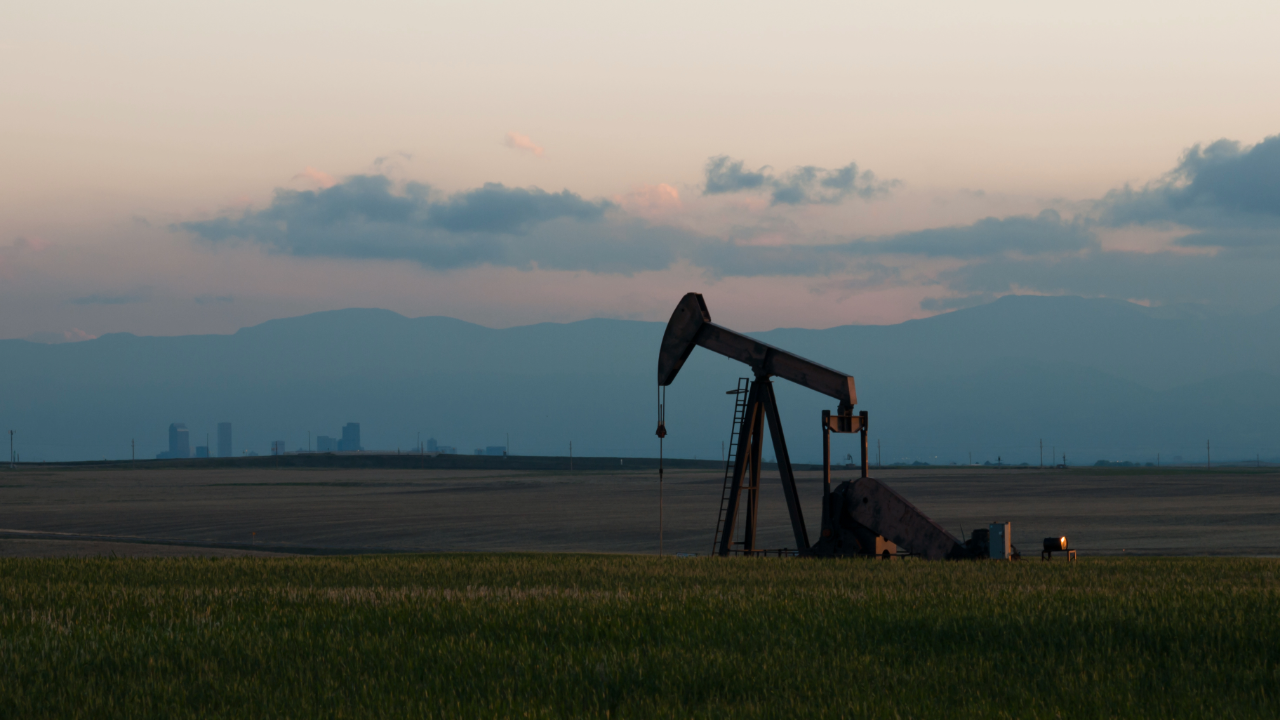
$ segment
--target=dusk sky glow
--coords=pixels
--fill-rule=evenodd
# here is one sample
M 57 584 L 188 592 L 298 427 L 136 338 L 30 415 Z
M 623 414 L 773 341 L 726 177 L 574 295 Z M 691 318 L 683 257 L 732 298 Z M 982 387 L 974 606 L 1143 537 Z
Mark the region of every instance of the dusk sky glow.
M 1252 2 L 1027 4 L 681 3 L 126 3 L 18 3 L 0 10 L 0 338 L 77 340 L 112 332 L 164 335 L 228 332 L 273 318 L 348 307 L 381 307 L 409 316 L 446 315 L 494 327 L 606 317 L 664 321 L 684 291 L 703 291 L 722 322 L 745 330 L 900 322 L 1017 293 L 1078 295 L 1235 311 L 1264 310 L 1280 300 L 1280 53 L 1274 40 L 1280 6 Z

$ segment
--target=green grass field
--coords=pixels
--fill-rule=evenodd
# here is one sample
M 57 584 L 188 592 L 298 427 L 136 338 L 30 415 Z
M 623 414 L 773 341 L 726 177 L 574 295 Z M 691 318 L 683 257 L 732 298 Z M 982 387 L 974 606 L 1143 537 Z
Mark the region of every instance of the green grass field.
M 1176 559 L 1083 559 L 1077 562 L 963 563 L 685 559 L 620 556 L 447 555 L 332 558 L 127 560 L 119 559 L 0 560 L 0 717 L 733 717 L 1251 717 L 1280 715 L 1280 562 L 1269 560 Z

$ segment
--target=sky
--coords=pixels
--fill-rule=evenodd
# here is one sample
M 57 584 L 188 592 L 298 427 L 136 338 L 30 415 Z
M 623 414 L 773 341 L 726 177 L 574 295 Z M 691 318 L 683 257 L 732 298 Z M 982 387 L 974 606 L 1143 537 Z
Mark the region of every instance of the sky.
M 518 3 L 19 2 L 0 6 L 0 339 L 75 341 L 115 332 L 157 335 L 225 333 L 270 319 L 348 307 L 381 307 L 410 316 L 446 315 L 494 327 L 601 317 L 664 321 L 684 292 L 703 291 L 715 320 L 742 330 L 893 323 L 974 305 L 1011 293 L 1108 297 L 1207 312 L 1253 312 L 1280 305 L 1280 47 L 1274 40 L 1280 5 L 1254 2 L 906 3 Z

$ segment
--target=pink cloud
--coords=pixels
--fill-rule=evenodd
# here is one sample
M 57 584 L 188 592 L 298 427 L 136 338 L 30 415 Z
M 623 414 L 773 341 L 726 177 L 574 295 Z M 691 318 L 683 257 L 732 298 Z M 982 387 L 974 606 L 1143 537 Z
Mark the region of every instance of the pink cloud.
M 308 165 L 306 169 L 293 177 L 294 180 L 309 180 L 314 182 L 323 188 L 329 188 L 336 184 L 336 180 L 329 174 Z
M 681 210 L 683 206 L 678 190 L 673 186 L 663 183 L 655 185 L 647 185 L 641 186 L 624 195 L 617 196 L 613 199 L 627 211 L 633 214 L 650 217 L 663 215 Z
M 535 143 L 529 136 L 514 132 L 508 132 L 505 137 L 504 141 L 504 145 L 511 149 L 528 151 L 537 157 L 542 157 L 544 153 L 544 149 Z

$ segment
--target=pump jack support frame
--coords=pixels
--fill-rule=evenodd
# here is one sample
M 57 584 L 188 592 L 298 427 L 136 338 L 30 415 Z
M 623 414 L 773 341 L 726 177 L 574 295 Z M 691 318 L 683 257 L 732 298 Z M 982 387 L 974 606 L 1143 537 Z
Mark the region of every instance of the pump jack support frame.
M 798 552 L 803 555 L 811 551 L 791 464 L 783 433 L 771 377 L 779 377 L 833 398 L 838 402 L 836 432 L 850 432 L 852 413 L 857 400 L 853 377 L 713 323 L 701 293 L 687 293 L 676 307 L 664 333 L 658 361 L 658 386 L 670 385 L 694 348 L 699 346 L 751 366 L 755 377 L 749 390 L 747 406 L 741 425 L 718 553 L 727 556 L 733 549 L 733 538 L 743 489 L 747 492 L 742 553 L 757 554 L 756 535 L 764 422 L 768 423 Z
M 788 453 L 772 384 L 767 375 L 757 374 L 749 390 L 746 410 L 740 428 L 724 525 L 718 550 L 718 555 L 727 556 L 733 551 L 733 538 L 742 492 L 747 491 L 742 548 L 743 555 L 759 553 L 756 543 L 763 434 L 765 421 L 768 425 L 797 548 L 801 554 L 808 554 L 810 547 L 795 479 Z
M 733 537 L 743 490 L 747 492 L 742 553 L 761 554 L 756 545 L 756 534 L 764 425 L 767 420 L 799 554 L 814 556 L 880 555 L 876 550 L 885 543 L 884 557 L 902 547 L 926 559 L 956 559 L 974 557 L 973 549 L 962 543 L 883 483 L 868 476 L 868 413 L 853 414 L 857 399 L 853 377 L 712 323 L 702 295 L 688 292 L 674 310 L 663 336 L 658 365 L 658 386 L 669 386 L 694 348 L 699 346 L 751 366 L 754 374 L 742 420 L 726 504 L 717 550 L 722 557 L 733 552 Z M 815 545 L 809 543 L 789 455 L 785 443 L 771 378 L 775 376 L 836 399 L 837 413 L 823 412 L 823 505 L 821 537 Z M 831 488 L 830 437 L 830 433 L 860 433 L 861 478 Z M 660 424 L 659 436 L 666 431 Z

